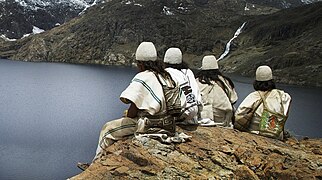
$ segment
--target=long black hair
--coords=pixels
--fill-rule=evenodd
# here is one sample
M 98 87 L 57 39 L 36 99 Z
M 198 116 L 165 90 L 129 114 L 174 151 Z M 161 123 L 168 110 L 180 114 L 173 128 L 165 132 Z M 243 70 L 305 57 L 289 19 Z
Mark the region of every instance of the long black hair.
M 180 64 L 174 64 L 164 63 L 166 68 L 169 67 L 179 70 L 184 69 L 188 69 L 189 68 L 187 64 L 188 63 L 183 62 Z
M 228 81 L 230 86 L 233 88 L 234 88 L 234 85 L 231 79 L 230 78 L 223 75 L 222 74 L 218 69 L 213 69 L 209 70 L 202 70 L 197 73 L 196 78 L 198 78 L 200 83 L 212 85 L 214 84 L 210 81 L 216 81 L 214 82 L 219 83 L 224 86 L 224 82 L 218 77 L 221 76 Z
M 137 61 L 137 63 L 143 65 L 144 69 L 147 70 L 148 70 L 156 74 L 160 74 L 163 78 L 168 79 L 172 79 L 170 75 L 165 69 L 164 67 L 165 67 L 163 62 L 158 60 L 154 61 Z
M 254 89 L 257 91 L 270 91 L 277 88 L 276 87 L 274 80 L 273 82 L 273 80 L 263 81 L 259 81 L 255 80 L 253 84 Z

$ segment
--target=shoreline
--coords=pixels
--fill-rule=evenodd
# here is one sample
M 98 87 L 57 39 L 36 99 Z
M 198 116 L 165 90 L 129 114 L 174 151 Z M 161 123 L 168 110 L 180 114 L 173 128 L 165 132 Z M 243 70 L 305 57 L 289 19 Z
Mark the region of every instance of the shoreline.
M 67 64 L 82 65 L 101 66 L 105 66 L 116 67 L 114 66 L 121 67 L 133 67 L 134 69 L 135 65 L 133 64 L 103 64 L 99 62 L 97 63 L 88 63 L 74 62 L 54 61 L 39 61 L 37 60 L 33 61 L 27 60 L 29 61 L 21 60 L 5 59 L 1 58 L 1 60 L 14 61 L 22 62 L 41 63 L 58 63 Z M 223 71 L 223 74 L 227 76 L 233 80 L 240 83 L 251 84 L 253 83 L 253 81 L 252 77 L 246 76 L 241 75 L 243 74 L 233 73 L 224 73 Z M 322 91 L 322 85 L 320 86 L 314 86 L 309 84 L 311 83 L 306 84 L 300 83 L 286 83 L 282 81 L 278 81 L 277 79 L 276 83 L 281 86 L 295 87 L 299 87 L 304 88 L 304 87 L 321 89 Z M 195 73 L 199 71 L 197 68 L 191 68 L 191 70 Z

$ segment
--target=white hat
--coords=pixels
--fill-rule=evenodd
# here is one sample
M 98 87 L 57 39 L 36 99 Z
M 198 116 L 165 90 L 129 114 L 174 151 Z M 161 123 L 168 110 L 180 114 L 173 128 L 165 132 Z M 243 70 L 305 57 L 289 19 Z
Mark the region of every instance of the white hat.
M 141 61 L 156 61 L 157 59 L 157 52 L 155 47 L 153 43 L 151 42 L 142 42 L 138 47 L 136 51 L 136 60 Z
M 217 69 L 219 68 L 218 65 L 216 57 L 213 55 L 206 55 L 208 56 L 204 56 L 202 61 L 202 65 L 201 69 L 204 70 Z
M 178 48 L 169 48 L 166 52 L 164 58 L 164 63 L 173 64 L 181 64 L 182 62 L 182 53 L 180 49 Z
M 266 66 L 259 66 L 256 71 L 256 80 L 259 81 L 266 81 L 271 80 L 273 79 L 272 75 L 272 71 L 270 67 L 265 65 Z

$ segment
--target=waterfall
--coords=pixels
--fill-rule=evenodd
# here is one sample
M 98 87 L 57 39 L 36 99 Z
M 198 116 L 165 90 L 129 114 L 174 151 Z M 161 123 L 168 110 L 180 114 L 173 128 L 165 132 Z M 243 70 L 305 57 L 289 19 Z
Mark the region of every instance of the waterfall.
M 245 21 L 236 31 L 233 37 L 233 38 L 230 39 L 226 45 L 226 47 L 224 53 L 222 54 L 221 55 L 218 60 L 218 61 L 221 60 L 229 53 L 230 49 L 231 42 L 236 38 L 238 37 L 238 36 L 242 31 L 242 30 L 244 27 L 246 23 Z

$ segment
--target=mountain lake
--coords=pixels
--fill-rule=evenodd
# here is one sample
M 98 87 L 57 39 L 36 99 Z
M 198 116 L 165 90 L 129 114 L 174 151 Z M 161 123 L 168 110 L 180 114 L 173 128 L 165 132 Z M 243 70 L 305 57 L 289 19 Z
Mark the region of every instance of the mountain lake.
M 4 60 L 0 59 L 0 166 L 0 179 L 8 180 L 43 179 L 66 179 L 82 172 L 76 166 L 77 162 L 90 162 L 94 156 L 100 130 L 105 122 L 121 117 L 122 112 L 129 107 L 119 101 L 119 96 L 137 72 L 136 68 L 130 67 L 124 67 L 89 65 L 80 65 L 57 63 L 38 63 Z M 286 91 L 292 96 L 292 102 L 288 120 L 285 128 L 298 138 L 308 137 L 315 138 L 322 138 L 322 124 L 321 120 L 322 114 L 322 88 L 304 87 L 278 84 L 277 87 Z M 239 99 L 235 107 L 253 90 L 251 78 L 232 77 L 235 84 Z

